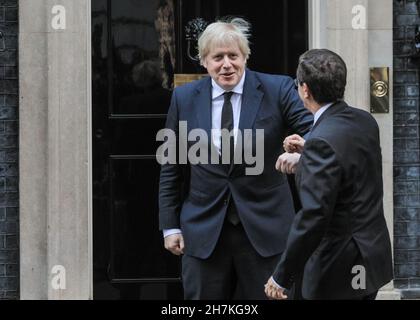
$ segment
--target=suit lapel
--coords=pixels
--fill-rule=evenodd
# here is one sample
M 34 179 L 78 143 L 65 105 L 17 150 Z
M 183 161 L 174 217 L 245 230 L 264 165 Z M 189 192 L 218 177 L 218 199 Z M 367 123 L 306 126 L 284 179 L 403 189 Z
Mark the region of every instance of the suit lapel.
M 250 129 L 252 128 L 257 114 L 260 108 L 261 102 L 264 94 L 259 88 L 261 84 L 253 72 L 247 69 L 246 72 L 246 76 L 243 90 L 241 110 L 239 125 L 238 127 L 241 132 L 245 129 Z
M 206 131 L 208 139 L 208 147 L 209 163 L 211 163 L 211 156 L 212 152 L 217 155 L 218 151 L 212 142 L 212 137 L 211 133 L 212 125 L 212 92 L 211 77 L 207 77 L 196 89 L 196 94 L 193 101 L 195 107 L 196 115 L 195 115 L 198 121 L 198 127 Z M 217 171 L 221 170 L 220 174 L 226 174 L 227 170 L 222 166 L 215 165 L 217 166 L 212 166 L 212 168 L 217 170 Z
M 212 114 L 211 112 L 212 108 L 211 101 L 212 103 L 211 92 L 211 77 L 207 77 L 196 90 L 196 94 L 193 102 L 196 110 L 196 116 L 198 120 L 199 127 L 206 131 L 209 138 L 211 137 L 211 131 L 212 123 L 211 125 L 212 118 Z
M 257 115 L 260 109 L 261 104 L 264 94 L 260 89 L 261 84 L 253 72 L 248 69 L 247 68 L 246 72 L 242 98 L 240 117 L 238 128 L 243 136 L 245 129 L 252 129 Z M 231 174 L 234 169 L 241 165 L 231 165 L 229 169 L 229 174 Z M 242 146 L 242 150 L 238 150 L 239 143 L 235 150 L 235 155 L 239 152 L 243 152 L 244 145 Z

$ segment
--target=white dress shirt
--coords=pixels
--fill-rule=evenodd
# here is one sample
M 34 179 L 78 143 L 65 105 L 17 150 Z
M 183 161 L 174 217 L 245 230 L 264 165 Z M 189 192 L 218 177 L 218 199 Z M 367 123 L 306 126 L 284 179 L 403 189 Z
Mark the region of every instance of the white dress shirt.
M 211 81 L 212 85 L 212 142 L 216 147 L 219 151 L 219 154 L 221 154 L 221 121 L 224 98 L 223 94 L 227 91 L 222 88 L 212 79 Z M 231 97 L 231 101 L 233 113 L 233 118 L 234 122 L 233 124 L 234 134 L 234 143 L 236 146 L 238 128 L 239 124 L 242 101 L 242 97 L 245 78 L 246 74 L 244 70 L 244 74 L 239 82 L 230 92 L 234 92 Z M 177 234 L 181 233 L 181 229 L 167 229 L 162 231 L 164 238 L 173 234 Z
M 224 96 L 223 96 L 226 91 L 222 88 L 212 79 L 212 142 L 216 147 L 219 151 L 219 155 L 221 152 L 221 120 L 224 101 Z M 231 101 L 233 113 L 233 117 L 234 141 L 235 147 L 237 140 L 237 132 L 239 124 L 241 108 L 242 100 L 243 89 L 245 77 L 245 71 L 240 81 L 231 91 L 233 93 L 231 97 Z
M 315 125 L 315 124 L 324 112 L 332 105 L 333 105 L 333 103 L 329 103 L 323 106 L 315 112 L 314 117 L 314 121 L 313 125 Z

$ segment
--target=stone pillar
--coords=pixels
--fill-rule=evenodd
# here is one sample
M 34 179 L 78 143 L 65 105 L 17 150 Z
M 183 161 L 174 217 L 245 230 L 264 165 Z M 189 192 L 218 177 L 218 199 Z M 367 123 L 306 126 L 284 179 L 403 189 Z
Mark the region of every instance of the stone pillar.
M 370 107 L 370 82 L 369 67 L 390 67 L 390 111 L 386 114 L 373 114 L 380 127 L 380 133 L 383 162 L 384 196 L 384 208 L 389 232 L 393 243 L 393 113 L 392 102 L 393 46 L 392 42 L 393 28 L 392 24 L 393 18 L 393 5 L 392 0 L 313 0 L 309 8 L 310 44 L 312 48 L 329 48 L 342 56 L 348 66 L 348 82 L 345 100 L 351 105 L 369 111 Z M 389 299 L 399 299 L 399 293 L 394 290 L 392 282 L 382 289 L 378 298 Z M 362 12 L 366 12 L 365 19 Z
M 20 240 L 20 283 L 21 299 L 92 299 L 91 192 L 91 56 L 90 51 L 91 41 L 90 20 L 91 12 L 89 0 L 19 0 L 20 32 L 19 36 L 20 122 Z

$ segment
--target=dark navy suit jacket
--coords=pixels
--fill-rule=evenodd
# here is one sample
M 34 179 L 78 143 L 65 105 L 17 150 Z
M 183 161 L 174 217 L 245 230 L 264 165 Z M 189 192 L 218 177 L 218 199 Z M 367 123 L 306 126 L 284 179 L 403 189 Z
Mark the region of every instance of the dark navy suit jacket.
M 218 164 L 198 164 L 194 165 L 166 164 L 161 167 L 159 198 L 160 229 L 181 228 L 184 237 L 186 254 L 204 259 L 210 256 L 218 240 L 225 218 L 228 199 L 232 196 L 245 231 L 250 241 L 259 254 L 266 257 L 281 253 L 284 249 L 288 233 L 295 214 L 291 194 L 286 177 L 275 170 L 275 164 L 278 157 L 283 151 L 282 144 L 286 134 L 296 133 L 302 136 L 308 132 L 313 121 L 313 117 L 304 107 L 299 98 L 291 77 L 264 74 L 246 70 L 239 126 L 239 130 L 250 129 L 255 133 L 255 129 L 264 129 L 264 169 L 260 175 L 245 175 L 245 169 L 255 165 L 236 164 L 232 167 Z M 174 89 L 165 127 L 178 133 L 180 121 L 187 121 L 189 131 L 199 128 L 206 130 L 210 140 L 211 134 L 212 87 L 210 76 Z M 187 148 L 191 147 L 195 142 L 188 142 Z M 255 150 L 255 136 L 252 142 Z

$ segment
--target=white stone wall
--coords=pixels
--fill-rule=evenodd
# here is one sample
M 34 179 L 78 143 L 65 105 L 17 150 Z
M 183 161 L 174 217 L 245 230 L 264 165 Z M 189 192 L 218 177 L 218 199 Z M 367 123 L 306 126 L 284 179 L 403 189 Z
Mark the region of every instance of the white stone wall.
M 21 299 L 88 299 L 92 297 L 91 216 L 91 101 L 90 82 L 91 58 L 90 1 L 84 0 L 20 0 L 19 5 L 20 32 L 19 37 L 20 121 L 20 266 L 20 285 Z
M 385 114 L 373 114 L 380 127 L 380 133 L 383 162 L 384 196 L 384 207 L 388 228 L 393 240 L 393 114 L 392 101 L 393 47 L 392 38 L 393 4 L 391 0 L 310 0 L 309 26 L 310 26 L 310 48 L 328 48 L 340 54 L 346 62 L 348 69 L 348 82 L 345 99 L 350 105 L 369 111 L 370 107 L 370 82 L 369 67 L 389 67 L 390 81 L 390 112 Z M 398 293 L 393 291 L 393 287 L 391 282 L 380 295 L 379 298 L 394 299 L 399 297 Z M 364 19 L 363 12 L 367 13 Z

